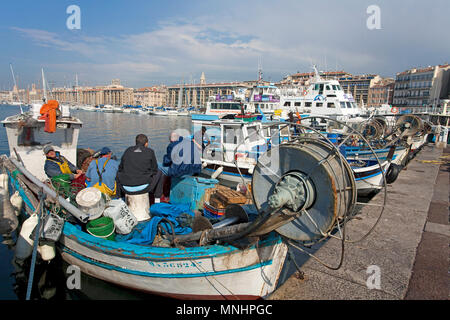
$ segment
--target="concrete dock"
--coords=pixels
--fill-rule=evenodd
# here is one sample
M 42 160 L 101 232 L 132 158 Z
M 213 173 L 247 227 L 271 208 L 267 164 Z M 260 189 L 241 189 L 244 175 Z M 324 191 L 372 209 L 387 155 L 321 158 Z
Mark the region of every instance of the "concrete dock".
M 447 300 L 449 296 L 449 241 L 450 237 L 449 214 L 449 188 L 450 148 L 440 149 L 432 145 L 426 145 L 400 174 L 396 181 L 387 187 L 386 201 L 384 192 L 380 192 L 363 207 L 360 214 L 348 223 L 346 229 L 346 238 L 351 241 L 360 239 L 375 223 L 385 202 L 384 210 L 378 225 L 366 239 L 356 243 L 345 243 L 344 260 L 341 269 L 331 270 L 311 257 L 299 265 L 302 274 L 296 273 L 289 277 L 268 299 L 275 300 L 399 300 L 409 299 L 426 300 Z M 341 241 L 331 238 L 320 247 L 315 254 L 322 261 L 334 266 L 338 264 L 342 248 Z

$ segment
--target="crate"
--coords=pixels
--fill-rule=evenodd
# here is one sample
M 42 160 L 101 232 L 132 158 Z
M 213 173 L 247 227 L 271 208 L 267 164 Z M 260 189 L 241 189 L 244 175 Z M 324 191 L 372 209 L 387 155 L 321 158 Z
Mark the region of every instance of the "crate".
M 210 203 L 206 202 L 204 203 L 203 212 L 203 216 L 204 216 L 209 219 L 211 219 L 213 220 L 222 218 L 225 213 L 225 209 L 218 209 L 212 206 Z
M 218 198 L 216 194 L 212 194 L 214 195 L 211 195 L 209 201 L 208 201 L 211 206 L 217 209 L 225 209 L 227 205 L 227 203 L 225 203 L 219 198 Z
M 220 189 L 215 193 L 216 197 L 220 199 L 223 203 L 224 202 L 228 204 L 244 204 L 247 200 L 246 196 L 239 192 L 235 191 L 231 189 Z
M 187 176 L 187 177 L 176 178 L 172 178 L 171 183 L 170 198 L 170 202 L 174 204 L 189 204 L 192 211 L 197 210 L 203 208 L 203 204 L 205 197 L 206 190 L 213 188 L 217 185 L 218 181 L 217 179 L 210 179 L 198 177 Z

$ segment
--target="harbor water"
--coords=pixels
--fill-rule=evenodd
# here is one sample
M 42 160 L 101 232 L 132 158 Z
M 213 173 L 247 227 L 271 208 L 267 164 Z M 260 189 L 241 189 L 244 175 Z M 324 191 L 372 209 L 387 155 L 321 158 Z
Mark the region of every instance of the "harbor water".
M 98 150 L 105 146 L 109 147 L 119 160 L 126 148 L 135 144 L 136 135 L 142 133 L 148 135 L 150 147 L 155 151 L 158 162 L 161 162 L 169 141 L 169 135 L 172 130 L 183 129 L 190 131 L 191 127 L 191 118 L 187 116 L 165 117 L 140 114 L 91 112 L 82 110 L 71 110 L 72 114 L 80 119 L 83 123 L 78 142 L 78 148 L 90 148 L 94 150 Z M 36 266 L 36 294 L 41 298 L 64 299 L 160 299 L 160 298 L 138 293 L 118 287 L 86 275 L 81 276 L 81 290 L 67 290 L 64 272 L 66 266 L 60 261 L 53 261 L 51 266 Z M 0 300 L 9 300 L 24 299 L 26 291 L 26 282 L 23 276 L 28 276 L 28 269 L 23 269 L 23 274 L 17 273 L 12 264 L 14 252 L 5 243 L 0 243 Z M 2 119 L 20 112 L 19 106 L 0 105 L 0 118 Z M 0 132 L 0 153 L 9 155 L 9 151 L 5 128 L 1 127 Z M 23 108 L 25 112 L 29 108 Z M 0 241 L 4 240 L 0 236 Z

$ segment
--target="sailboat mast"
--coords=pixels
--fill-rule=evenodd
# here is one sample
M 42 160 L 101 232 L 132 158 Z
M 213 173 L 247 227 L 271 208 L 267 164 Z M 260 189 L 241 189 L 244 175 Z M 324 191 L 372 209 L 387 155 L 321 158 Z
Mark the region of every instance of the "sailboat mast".
M 43 91 L 43 100 L 45 104 L 47 101 L 47 94 L 45 78 L 44 73 L 43 67 L 41 70 L 42 74 Z

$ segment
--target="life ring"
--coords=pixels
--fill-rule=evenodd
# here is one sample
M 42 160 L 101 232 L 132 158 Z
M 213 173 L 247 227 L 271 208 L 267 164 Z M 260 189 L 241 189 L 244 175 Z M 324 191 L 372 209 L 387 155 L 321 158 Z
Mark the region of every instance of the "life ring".
M 399 111 L 400 110 L 396 107 L 392 107 L 391 110 L 392 113 L 397 114 Z
M 307 94 L 307 90 L 304 90 L 302 93 L 303 96 L 306 96 Z

